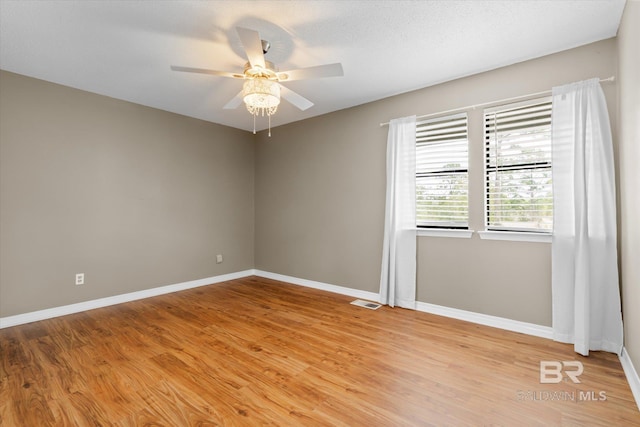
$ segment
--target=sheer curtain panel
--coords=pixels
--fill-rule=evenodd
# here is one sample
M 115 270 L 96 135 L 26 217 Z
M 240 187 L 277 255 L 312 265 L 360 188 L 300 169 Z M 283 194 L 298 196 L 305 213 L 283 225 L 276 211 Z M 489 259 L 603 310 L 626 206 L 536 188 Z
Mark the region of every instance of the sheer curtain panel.
M 416 143 L 416 116 L 390 120 L 387 144 L 387 180 L 384 237 L 380 287 L 380 303 L 414 309 L 416 289 L 416 201 L 415 197 Z
M 623 335 L 617 263 L 615 178 L 612 140 L 606 101 L 598 79 L 584 81 L 553 88 L 552 125 L 552 156 L 554 215 L 554 225 L 552 249 L 552 278 L 553 334 L 556 341 L 574 344 L 575 351 L 586 356 L 591 351 L 602 350 L 620 354 L 623 342 Z

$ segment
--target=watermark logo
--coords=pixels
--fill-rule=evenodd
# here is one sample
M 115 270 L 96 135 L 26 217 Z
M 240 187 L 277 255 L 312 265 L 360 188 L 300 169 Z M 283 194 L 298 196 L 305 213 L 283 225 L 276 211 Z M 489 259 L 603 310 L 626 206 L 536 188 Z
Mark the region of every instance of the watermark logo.
M 516 394 L 517 400 L 522 401 L 537 401 L 541 402 L 552 401 L 561 401 L 582 402 L 593 401 L 591 402 L 606 401 L 607 399 L 606 391 L 583 390 L 577 391 L 565 391 L 533 390 L 518 390 Z
M 555 390 L 519 390 L 516 395 L 517 399 L 521 401 L 570 401 L 575 402 L 598 401 L 607 401 L 607 396 L 605 391 L 584 390 Z M 539 380 L 541 384 L 555 384 L 572 382 L 575 384 L 581 384 L 579 377 L 584 373 L 584 367 L 581 361 L 540 361 L 539 372 Z
M 562 382 L 565 376 L 574 383 L 580 383 L 579 377 L 584 371 L 584 365 L 579 361 L 540 361 L 540 384 L 556 384 Z

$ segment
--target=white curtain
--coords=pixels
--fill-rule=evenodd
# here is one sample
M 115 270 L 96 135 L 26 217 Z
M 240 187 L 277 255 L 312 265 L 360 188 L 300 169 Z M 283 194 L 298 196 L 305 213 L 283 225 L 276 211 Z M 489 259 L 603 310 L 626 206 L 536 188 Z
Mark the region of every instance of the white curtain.
M 552 249 L 553 336 L 556 341 L 574 344 L 575 351 L 586 356 L 590 350 L 602 350 L 620 354 L 623 343 L 623 335 L 617 263 L 615 178 L 611 131 L 605 98 L 597 78 L 553 88 L 552 131 L 552 153 L 554 212 L 554 227 Z
M 414 309 L 415 305 L 416 283 L 416 242 L 415 195 L 415 178 L 416 116 L 390 120 L 387 147 L 387 183 L 383 253 L 380 286 L 380 303 Z

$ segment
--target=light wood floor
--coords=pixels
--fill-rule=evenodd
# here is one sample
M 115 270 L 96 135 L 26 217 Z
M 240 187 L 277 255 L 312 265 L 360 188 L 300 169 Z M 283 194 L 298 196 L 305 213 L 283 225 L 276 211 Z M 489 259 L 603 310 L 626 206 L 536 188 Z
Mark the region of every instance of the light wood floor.
M 5 426 L 157 426 L 340 425 L 344 426 L 541 425 L 582 425 L 623 426 L 640 425 L 640 415 L 616 355 L 594 352 L 588 359 L 575 354 L 569 345 L 408 310 L 384 307 L 374 312 L 348 304 L 353 298 L 253 277 L 0 330 L 0 425 Z M 580 383 L 540 384 L 539 361 L 580 360 L 585 366 Z M 587 395 L 599 399 L 602 391 L 607 400 L 586 400 Z

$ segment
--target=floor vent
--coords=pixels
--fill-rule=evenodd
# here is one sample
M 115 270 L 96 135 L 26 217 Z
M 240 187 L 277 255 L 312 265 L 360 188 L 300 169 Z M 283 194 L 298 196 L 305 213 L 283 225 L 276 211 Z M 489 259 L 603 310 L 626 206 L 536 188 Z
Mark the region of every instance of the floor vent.
M 353 301 L 350 304 L 369 309 L 374 310 L 376 310 L 381 307 L 381 304 L 376 303 L 358 299 Z

